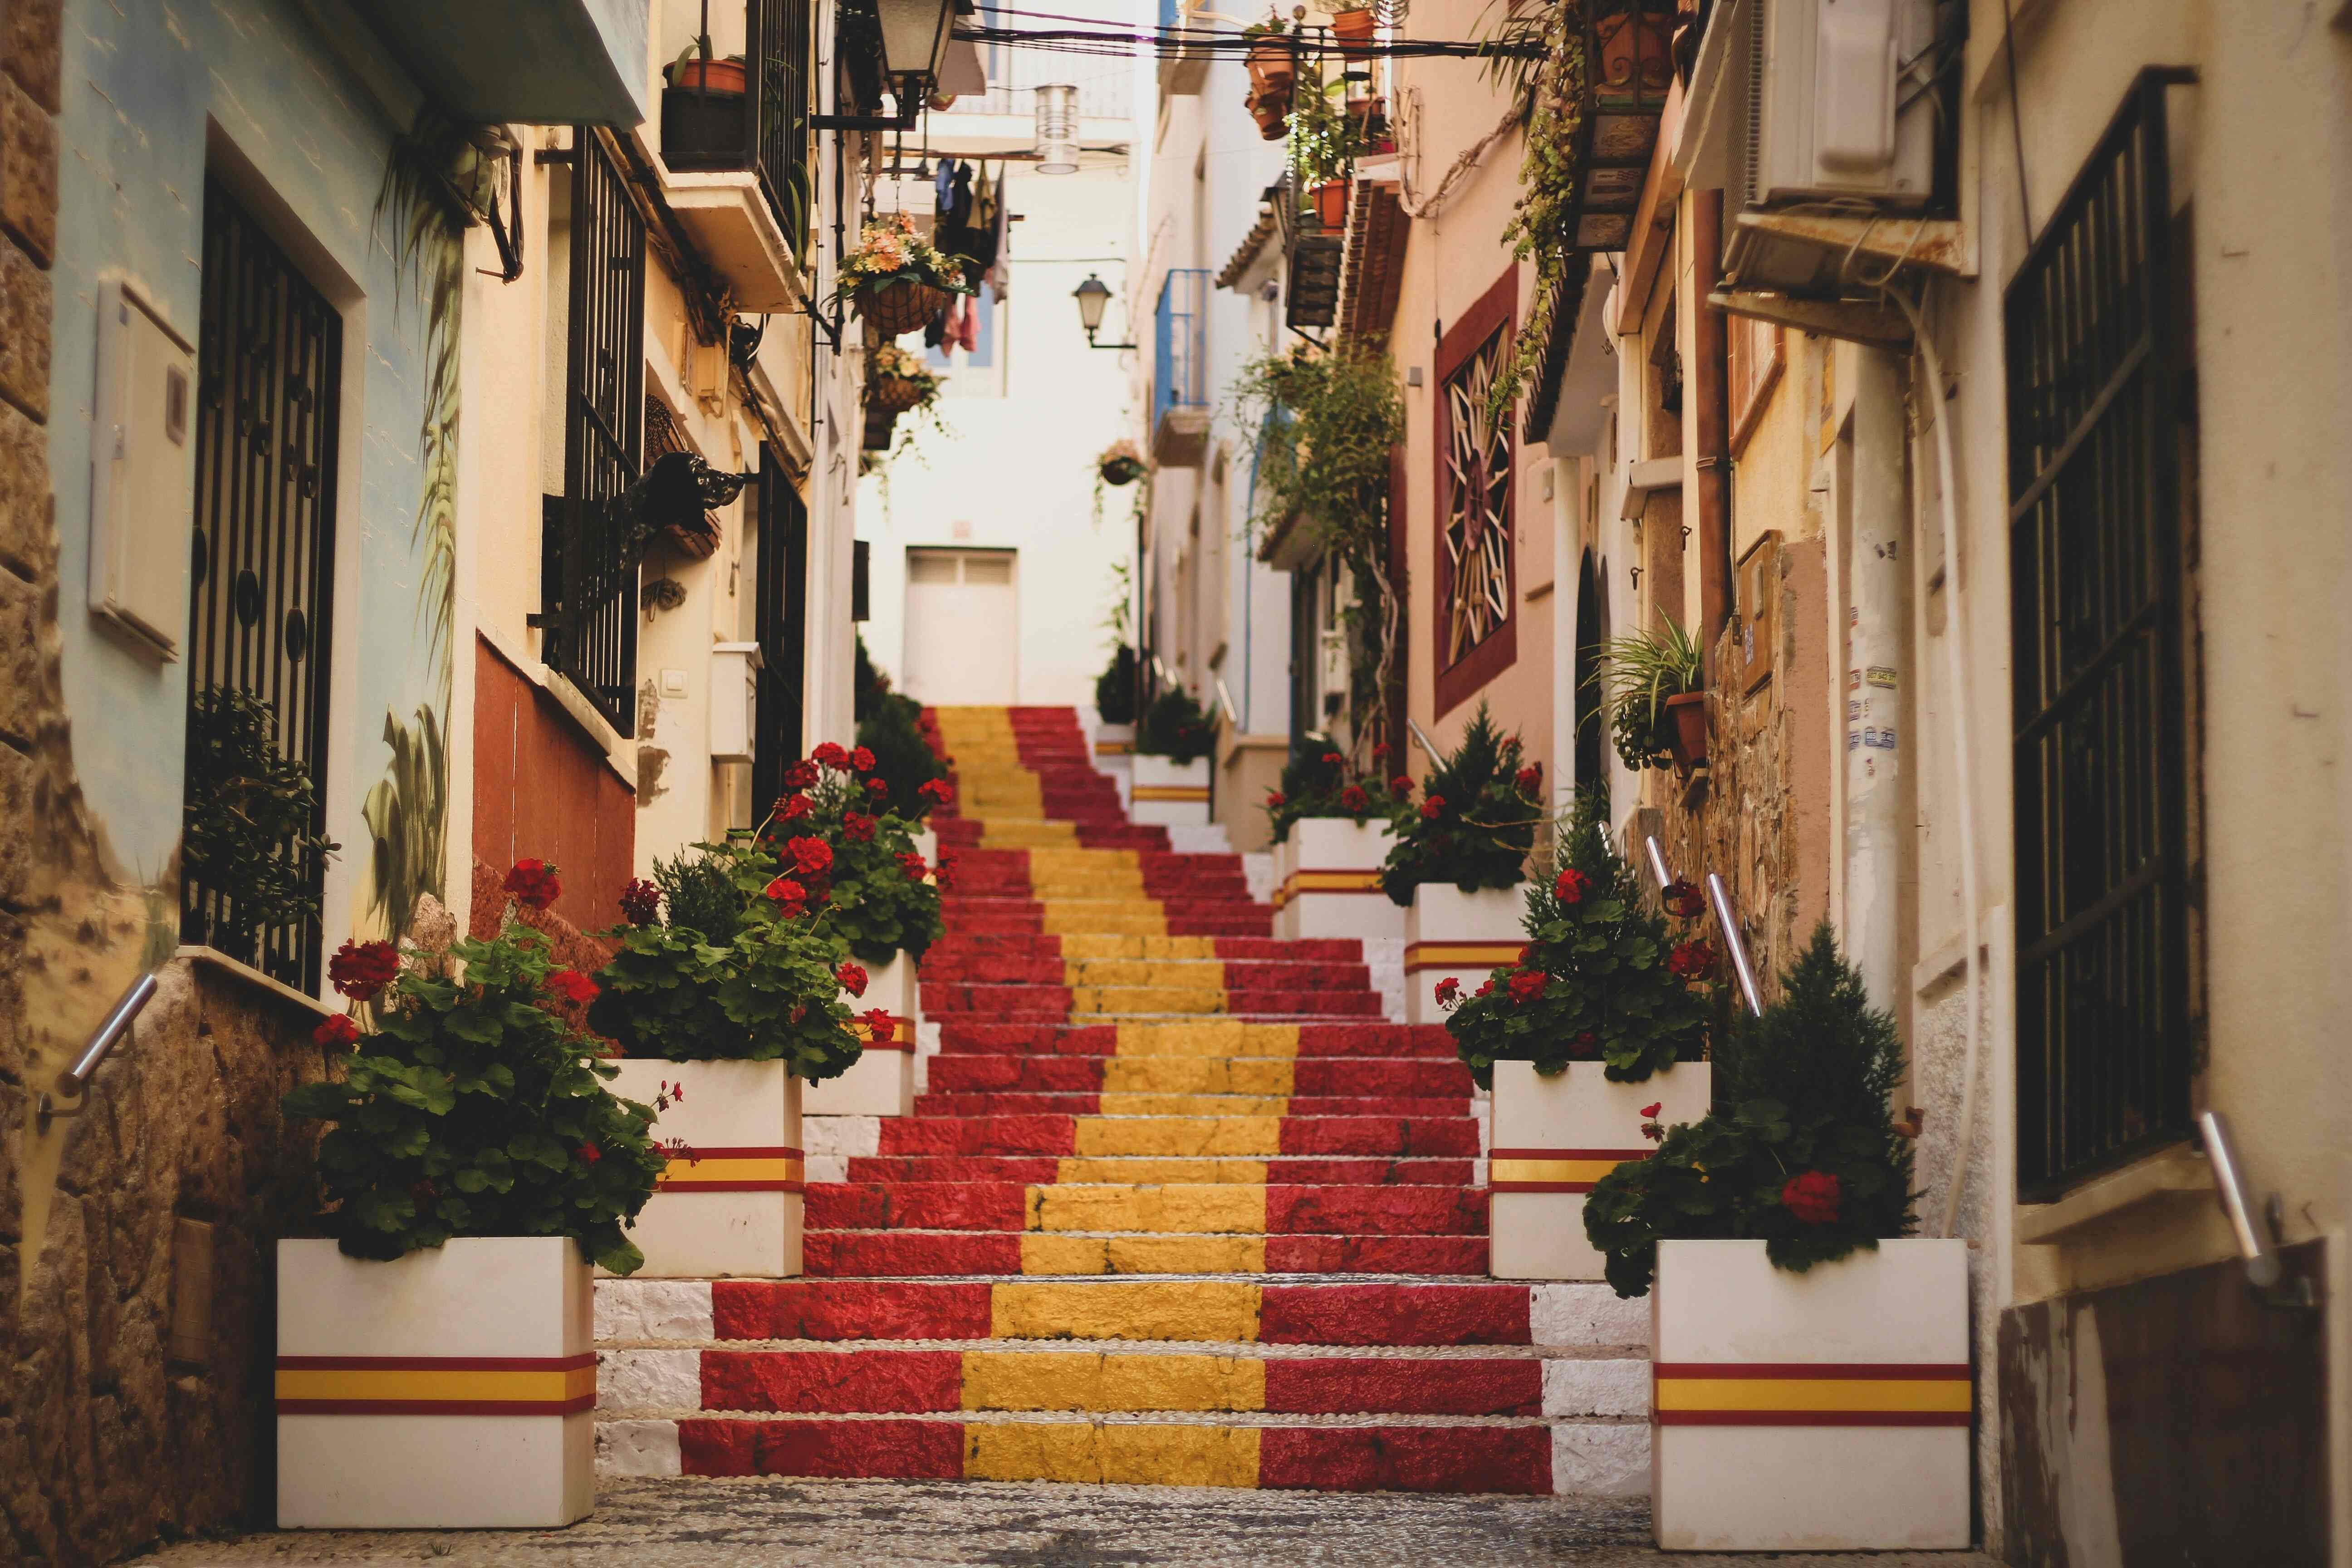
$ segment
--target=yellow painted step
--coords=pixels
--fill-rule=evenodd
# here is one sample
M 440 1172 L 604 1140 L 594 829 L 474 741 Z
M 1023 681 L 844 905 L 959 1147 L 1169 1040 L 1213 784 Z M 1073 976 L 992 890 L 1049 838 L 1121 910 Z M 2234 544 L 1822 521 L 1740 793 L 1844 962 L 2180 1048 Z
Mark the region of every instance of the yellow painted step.
M 1263 1235 L 1265 1228 L 1265 1188 L 1231 1184 L 1192 1184 L 1056 1185 L 1029 1187 L 1025 1196 L 1026 1227 L 1029 1231 L 1210 1235 Z
M 991 1286 L 992 1337 L 999 1339 L 1171 1341 L 1245 1343 L 1258 1341 L 1262 1287 L 1246 1281 L 1205 1279 L 1158 1281 L 999 1281 Z
M 1266 1272 L 1265 1238 L 1255 1236 L 1215 1235 L 1151 1235 L 1095 1236 L 1032 1232 L 1021 1236 L 1022 1272 L 1029 1276 L 1201 1275 L 1263 1274 Z
M 968 1411 L 1208 1412 L 1256 1412 L 1265 1408 L 1265 1363 L 1260 1358 L 1192 1353 L 1156 1354 L 1137 1352 L 971 1351 L 962 1356 L 962 1407 Z
M 1244 1158 L 1130 1157 L 1094 1159 L 1062 1158 L 1057 1163 L 1056 1181 L 1066 1184 L 1199 1183 L 1234 1183 L 1265 1185 L 1269 1171 L 1265 1161 Z
M 1123 1117 L 1166 1116 L 1282 1116 L 1287 1113 L 1287 1095 L 1261 1096 L 1231 1094 L 1108 1093 L 1100 1095 L 1096 1109 L 1100 1115 Z
M 963 1477 L 977 1479 L 1250 1488 L 1256 1485 L 1259 1468 L 1258 1431 L 1254 1427 L 1187 1426 L 1165 1423 L 1117 1423 L 1004 1421 L 966 1425 Z
M 1279 1153 L 1281 1117 L 1261 1116 L 1104 1118 L 1097 1116 L 1076 1118 L 1074 1153 L 1080 1156 L 1154 1155 L 1197 1156 L 1270 1156 Z
M 1073 960 L 1064 952 L 1065 981 L 1072 986 L 1143 986 L 1196 990 L 1222 990 L 1225 986 L 1224 965 L 1215 962 L 1132 959 L 1110 960 Z
M 1230 1094 L 1287 1097 L 1294 1091 L 1295 1062 L 1286 1058 L 1186 1057 L 1165 1055 L 1108 1058 L 1103 1063 L 1101 1089 L 1104 1096 L 1136 1094 Z
M 1153 962 L 1192 962 L 1213 961 L 1216 958 L 1215 939 L 1207 937 L 1142 937 L 1095 934 L 1065 936 L 1059 947 L 1065 963 Z
M 1146 901 L 1126 902 L 1066 900 L 1044 906 L 1041 922 L 1043 933 L 1055 935 L 1109 933 L 1129 936 L 1165 936 L 1167 919 L 1157 903 Z
M 1297 1055 L 1298 1031 L 1297 1025 L 1219 1022 L 1118 1025 L 1117 1058 L 1162 1057 L 1295 1058 Z
M 1219 1015 L 1227 1010 L 1227 994 L 1223 989 L 1204 990 L 1129 986 L 1073 988 L 1071 1010 L 1073 1015 Z

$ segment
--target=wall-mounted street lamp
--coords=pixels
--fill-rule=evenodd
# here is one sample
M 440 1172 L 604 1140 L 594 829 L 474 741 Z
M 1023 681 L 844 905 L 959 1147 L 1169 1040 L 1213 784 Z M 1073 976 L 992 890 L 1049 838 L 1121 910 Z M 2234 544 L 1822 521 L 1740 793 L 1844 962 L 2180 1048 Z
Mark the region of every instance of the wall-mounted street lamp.
M 952 19 L 959 8 L 957 0 L 875 0 L 884 76 L 894 84 L 897 115 L 814 115 L 809 121 L 814 129 L 842 132 L 891 131 L 910 129 L 938 80 L 951 35 Z
M 1097 338 L 1111 291 L 1097 275 L 1092 274 L 1072 292 L 1077 302 L 1082 324 L 1091 348 L 1108 350 L 1136 350 L 1140 346 L 1133 342 L 1099 343 Z

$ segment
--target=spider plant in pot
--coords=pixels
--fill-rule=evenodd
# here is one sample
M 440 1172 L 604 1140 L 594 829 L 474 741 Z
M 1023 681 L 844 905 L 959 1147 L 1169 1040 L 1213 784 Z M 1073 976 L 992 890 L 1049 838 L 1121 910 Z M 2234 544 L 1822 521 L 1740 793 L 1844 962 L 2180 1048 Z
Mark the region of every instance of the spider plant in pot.
M 1706 761 L 1707 734 L 1703 653 L 1695 636 L 1667 616 L 1659 629 L 1634 632 L 1603 641 L 1593 649 L 1601 663 L 1591 680 L 1599 689 L 1604 715 L 1618 755 L 1631 770 L 1674 765 L 1684 777 Z

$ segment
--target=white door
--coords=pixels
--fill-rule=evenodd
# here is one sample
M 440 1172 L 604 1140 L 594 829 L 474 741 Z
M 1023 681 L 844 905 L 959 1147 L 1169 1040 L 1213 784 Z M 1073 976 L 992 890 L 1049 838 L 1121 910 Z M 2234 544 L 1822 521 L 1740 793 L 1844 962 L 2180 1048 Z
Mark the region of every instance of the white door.
M 907 556 L 906 663 L 908 694 L 929 705 L 1011 705 L 1018 700 L 1018 627 L 1014 551 L 909 550 Z

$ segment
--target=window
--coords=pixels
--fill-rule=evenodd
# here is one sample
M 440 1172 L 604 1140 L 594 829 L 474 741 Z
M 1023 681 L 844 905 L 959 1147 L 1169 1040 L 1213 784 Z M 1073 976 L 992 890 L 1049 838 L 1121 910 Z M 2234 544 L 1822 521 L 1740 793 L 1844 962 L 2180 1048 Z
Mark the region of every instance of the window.
M 804 504 L 774 451 L 763 444 L 756 494 L 753 637 L 761 650 L 761 668 L 757 675 L 752 807 L 755 819 L 766 816 L 769 804 L 782 795 L 782 773 L 803 752 L 808 516 Z
M 222 689 L 257 698 L 274 721 L 277 748 L 308 773 L 313 801 L 311 834 L 323 833 L 341 328 L 340 314 L 222 186 L 208 178 L 205 194 L 190 626 L 186 648 L 191 713 Z M 259 927 L 229 893 L 187 876 L 182 889 L 183 941 L 215 947 L 298 989 L 315 993 L 320 980 L 321 928 L 318 918 Z M 316 899 L 323 883 L 323 859 L 306 854 L 289 867 L 297 884 Z M 191 799 L 212 787 L 190 772 Z
M 642 341 L 646 241 L 645 226 L 604 133 L 584 126 L 573 129 L 570 179 L 568 326 L 562 414 L 564 490 L 546 501 L 541 614 L 531 622 L 543 630 L 542 658 L 565 676 L 621 735 L 633 734 L 637 559 L 644 542 L 634 540 L 615 501 L 642 471 L 645 404 Z
M 2190 1061 L 2185 677 L 2179 471 L 2188 339 L 2173 317 L 2186 260 L 2173 229 L 2163 92 L 2172 72 L 2145 71 L 2021 268 L 2005 298 L 2011 537 L 2021 1195 L 2032 1202 L 2188 1131 Z
M 1490 422 L 1486 415 L 1488 395 L 1510 358 L 1517 273 L 1513 268 L 1442 337 L 1437 354 L 1435 617 L 1432 632 L 1436 665 L 1436 710 L 1441 714 L 1460 703 L 1513 662 L 1516 657 L 1513 424 L 1508 417 Z

